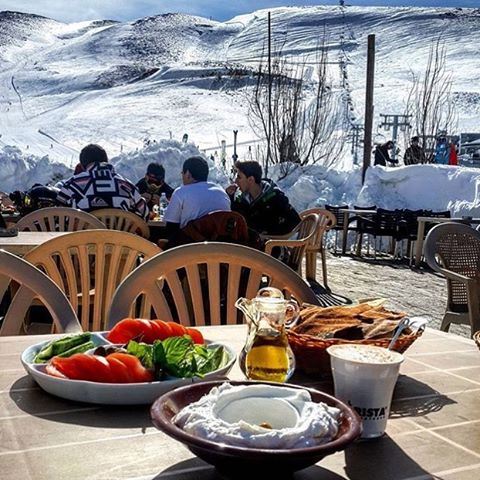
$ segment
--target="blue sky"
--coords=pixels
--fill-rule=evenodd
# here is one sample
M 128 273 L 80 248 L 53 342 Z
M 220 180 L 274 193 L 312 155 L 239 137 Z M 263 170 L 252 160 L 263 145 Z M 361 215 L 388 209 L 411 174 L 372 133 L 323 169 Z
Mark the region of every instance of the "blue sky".
M 227 20 L 237 15 L 265 8 L 289 5 L 306 5 L 337 4 L 337 1 L 281 0 L 250 0 L 246 1 L 224 0 L 176 0 L 175 2 L 158 0 L 0 0 L 0 10 L 10 10 L 34 13 L 67 22 L 98 19 L 111 19 L 123 21 L 166 12 L 181 12 L 213 18 L 222 21 Z M 480 0 L 350 0 L 346 0 L 347 4 L 358 6 L 364 5 L 387 6 L 392 6 L 459 7 L 480 7 Z

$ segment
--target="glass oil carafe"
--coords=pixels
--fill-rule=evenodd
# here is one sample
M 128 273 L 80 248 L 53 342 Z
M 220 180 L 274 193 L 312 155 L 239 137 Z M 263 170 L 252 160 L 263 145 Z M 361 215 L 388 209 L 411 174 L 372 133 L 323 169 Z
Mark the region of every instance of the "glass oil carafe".
M 237 308 L 241 309 L 245 315 L 249 329 L 246 343 L 240 355 L 240 366 L 247 378 L 254 380 L 263 380 L 277 382 L 285 382 L 293 373 L 295 366 L 294 356 L 289 346 L 285 328 L 287 313 L 292 317 L 298 316 L 299 306 L 294 302 L 285 300 L 279 290 L 272 288 L 266 288 L 259 291 L 256 297 L 251 300 L 240 298 L 236 303 Z

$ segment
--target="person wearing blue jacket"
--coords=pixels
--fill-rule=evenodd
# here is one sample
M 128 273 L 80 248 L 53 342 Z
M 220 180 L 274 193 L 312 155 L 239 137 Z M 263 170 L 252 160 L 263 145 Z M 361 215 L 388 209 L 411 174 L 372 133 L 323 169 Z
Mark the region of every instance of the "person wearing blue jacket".
M 450 146 L 445 136 L 440 136 L 437 140 L 434 157 L 434 163 L 437 164 L 448 165 L 449 163 L 450 150 Z

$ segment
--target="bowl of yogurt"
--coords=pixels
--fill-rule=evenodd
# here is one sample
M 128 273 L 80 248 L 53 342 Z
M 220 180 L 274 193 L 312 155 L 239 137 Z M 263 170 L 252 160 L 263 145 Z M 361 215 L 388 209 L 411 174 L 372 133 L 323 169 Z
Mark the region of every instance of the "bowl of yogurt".
M 212 381 L 194 384 L 171 391 L 157 399 L 151 409 L 152 421 L 157 428 L 184 444 L 196 455 L 217 468 L 221 472 L 240 474 L 259 470 L 271 472 L 293 472 L 315 464 L 326 456 L 343 449 L 361 435 L 361 422 L 357 414 L 347 405 L 331 396 L 319 391 L 294 385 L 251 381 Z

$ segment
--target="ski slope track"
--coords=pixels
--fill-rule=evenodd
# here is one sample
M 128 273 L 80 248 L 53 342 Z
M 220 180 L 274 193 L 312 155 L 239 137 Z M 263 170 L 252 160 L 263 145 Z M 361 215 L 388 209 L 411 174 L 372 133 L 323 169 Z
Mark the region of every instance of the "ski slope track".
M 232 130 L 239 130 L 239 156 L 243 159 L 258 139 L 248 121 L 246 91 L 255 80 L 251 76 L 233 73 L 235 69 L 253 69 L 258 65 L 266 46 L 267 10 L 261 10 L 222 22 L 181 14 L 159 15 L 122 23 L 105 20 L 67 24 L 35 15 L 0 11 L 0 150 L 9 147 L 9 162 L 14 157 L 26 164 L 10 170 L 7 185 L 14 185 L 14 171 L 30 171 L 41 160 L 43 169 L 60 172 L 75 165 L 82 145 L 92 142 L 103 144 L 111 158 L 140 149 L 149 141 L 181 137 L 187 131 L 192 142 L 209 153 L 219 150 L 222 140 L 232 144 Z M 424 70 L 431 42 L 441 34 L 446 43 L 448 68 L 452 71 L 459 122 L 458 132 L 480 130 L 480 9 L 356 7 L 319 6 L 315 7 L 284 7 L 271 9 L 274 45 L 282 45 L 283 54 L 292 65 L 307 61 L 307 81 L 315 84 L 315 53 L 325 29 L 329 51 L 329 75 L 344 112 L 341 128 L 348 130 L 363 123 L 367 35 L 376 34 L 375 123 L 379 121 L 379 113 L 403 113 L 412 72 L 420 73 Z M 346 148 L 343 162 L 337 168 L 349 171 L 353 166 L 350 148 Z M 384 141 L 390 134 L 375 127 L 375 141 Z

